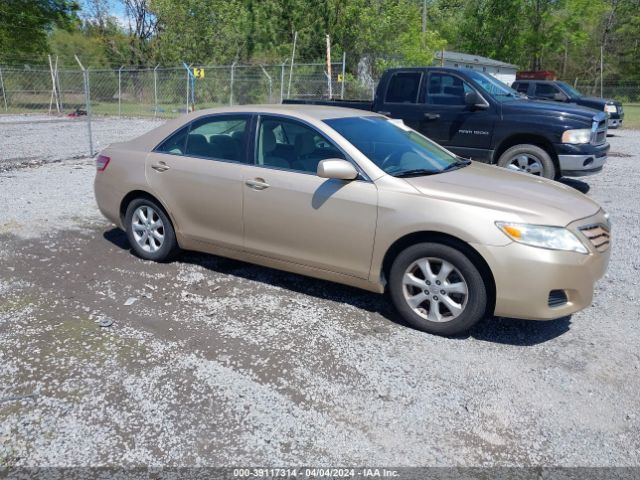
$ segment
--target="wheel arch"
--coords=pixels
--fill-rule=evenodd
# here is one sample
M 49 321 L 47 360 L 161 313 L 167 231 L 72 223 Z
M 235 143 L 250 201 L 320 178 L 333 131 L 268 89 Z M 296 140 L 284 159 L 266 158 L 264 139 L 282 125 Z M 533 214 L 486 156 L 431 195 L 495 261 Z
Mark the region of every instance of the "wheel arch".
M 552 143 L 546 138 L 544 136 L 532 134 L 513 134 L 502 140 L 495 150 L 492 160 L 493 165 L 497 163 L 502 155 L 510 148 L 518 145 L 531 144 L 543 149 L 551 158 L 556 168 L 556 172 L 560 172 L 559 160 Z
M 466 242 L 452 235 L 439 232 L 429 231 L 420 231 L 408 234 L 395 241 L 387 250 L 383 259 L 381 275 L 384 284 L 388 287 L 388 280 L 393 262 L 400 253 L 407 248 L 415 244 L 428 242 L 441 244 L 449 246 L 458 250 L 465 254 L 479 271 L 486 283 L 488 291 L 487 308 L 487 313 L 491 314 L 495 311 L 496 295 L 496 284 L 494 276 L 488 264 L 479 252 Z

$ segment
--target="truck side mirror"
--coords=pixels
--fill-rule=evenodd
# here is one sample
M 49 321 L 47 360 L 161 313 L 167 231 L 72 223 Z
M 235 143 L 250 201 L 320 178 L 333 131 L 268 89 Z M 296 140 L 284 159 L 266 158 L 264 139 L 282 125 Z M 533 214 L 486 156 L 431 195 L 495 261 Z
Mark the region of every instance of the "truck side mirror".
M 466 106 L 470 109 L 485 109 L 489 107 L 475 90 L 471 91 L 465 93 L 465 97 L 464 98 Z
M 554 94 L 553 99 L 554 100 L 559 102 L 563 102 L 567 101 L 567 97 L 568 98 L 564 93 L 558 92 Z

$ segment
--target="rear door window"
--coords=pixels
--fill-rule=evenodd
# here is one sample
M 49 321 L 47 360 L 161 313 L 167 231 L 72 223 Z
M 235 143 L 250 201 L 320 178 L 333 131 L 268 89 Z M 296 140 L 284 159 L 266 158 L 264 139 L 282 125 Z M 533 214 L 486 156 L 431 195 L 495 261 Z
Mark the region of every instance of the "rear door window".
M 417 103 L 418 99 L 420 84 L 422 77 L 422 72 L 398 72 L 393 74 L 392 75 L 387 88 L 385 100 L 386 103 Z
M 185 155 L 211 159 L 237 161 L 243 161 L 246 144 L 245 138 L 249 117 L 245 115 L 236 115 L 234 116 L 220 116 L 208 117 L 195 121 L 192 125 L 186 140 L 186 146 Z
M 187 135 L 189 131 L 189 125 L 188 125 L 180 129 L 170 136 L 159 145 L 155 150 L 157 152 L 167 153 L 179 155 L 183 155 L 185 152 L 185 147 Z

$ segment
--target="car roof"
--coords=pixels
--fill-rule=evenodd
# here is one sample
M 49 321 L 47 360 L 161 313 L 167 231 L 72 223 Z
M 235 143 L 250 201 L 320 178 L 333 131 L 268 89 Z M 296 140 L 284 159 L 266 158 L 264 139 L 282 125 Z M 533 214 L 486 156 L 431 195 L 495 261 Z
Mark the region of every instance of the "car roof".
M 201 110 L 188 115 L 190 119 L 212 114 L 229 113 L 269 113 L 285 115 L 289 115 L 301 118 L 312 118 L 318 120 L 323 120 L 337 118 L 369 116 L 380 116 L 379 114 L 369 111 L 336 106 L 332 106 L 300 104 L 262 104 L 258 105 L 243 105 L 213 108 Z
M 369 111 L 332 106 L 297 104 L 271 104 L 269 105 L 244 105 L 220 107 L 200 110 L 183 115 L 167 122 L 161 126 L 139 137 L 127 142 L 128 147 L 144 151 L 150 151 L 171 134 L 189 123 L 208 115 L 245 113 L 254 114 L 266 114 L 287 115 L 298 119 L 312 122 L 329 119 L 354 117 L 371 116 L 383 117 L 382 115 Z

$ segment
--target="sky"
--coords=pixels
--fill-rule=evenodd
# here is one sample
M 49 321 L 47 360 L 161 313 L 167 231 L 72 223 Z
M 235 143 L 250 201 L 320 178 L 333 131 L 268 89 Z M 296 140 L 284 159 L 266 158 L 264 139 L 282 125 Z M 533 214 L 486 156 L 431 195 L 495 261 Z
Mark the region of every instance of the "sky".
M 123 27 L 128 27 L 128 22 L 123 2 L 119 0 L 108 0 L 107 4 L 111 15 L 116 18 L 119 24 Z M 77 0 L 80 5 L 82 10 L 80 15 L 86 14 L 90 12 L 90 6 L 91 2 L 88 0 Z

